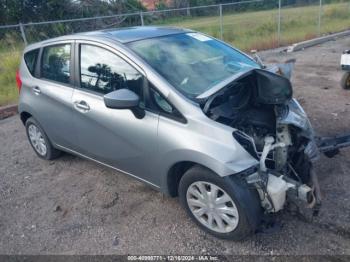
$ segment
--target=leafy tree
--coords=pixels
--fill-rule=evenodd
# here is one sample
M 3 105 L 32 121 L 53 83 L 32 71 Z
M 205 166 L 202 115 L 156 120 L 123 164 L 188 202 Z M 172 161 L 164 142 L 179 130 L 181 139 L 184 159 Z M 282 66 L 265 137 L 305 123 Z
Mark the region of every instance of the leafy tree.
M 141 3 L 137 0 L 0 0 L 0 24 L 16 24 L 20 22 L 25 23 L 29 22 L 44 21 L 76 18 L 81 17 L 87 17 L 107 15 L 145 10 Z

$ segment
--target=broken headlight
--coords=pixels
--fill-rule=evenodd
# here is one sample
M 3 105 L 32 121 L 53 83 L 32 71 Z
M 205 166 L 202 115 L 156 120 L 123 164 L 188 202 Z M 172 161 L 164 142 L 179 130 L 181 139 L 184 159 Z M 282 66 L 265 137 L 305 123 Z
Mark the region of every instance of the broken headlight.
M 282 107 L 278 110 L 278 119 L 277 119 L 280 124 L 284 124 L 291 125 L 295 126 L 301 129 L 304 136 L 310 139 L 314 139 L 314 132 L 310 122 L 305 112 L 301 106 L 296 99 L 291 99 L 287 104 L 286 106 Z

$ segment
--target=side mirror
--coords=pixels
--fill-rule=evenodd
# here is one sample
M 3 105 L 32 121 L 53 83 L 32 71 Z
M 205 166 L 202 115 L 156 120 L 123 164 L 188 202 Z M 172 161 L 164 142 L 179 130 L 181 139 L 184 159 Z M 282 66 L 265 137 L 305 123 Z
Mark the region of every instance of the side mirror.
M 104 102 L 106 106 L 106 107 L 114 109 L 129 109 L 132 111 L 136 118 L 142 118 L 146 115 L 143 109 L 139 108 L 139 103 L 140 101 L 139 96 L 132 91 L 128 89 L 120 89 L 115 91 L 114 91 L 104 95 Z

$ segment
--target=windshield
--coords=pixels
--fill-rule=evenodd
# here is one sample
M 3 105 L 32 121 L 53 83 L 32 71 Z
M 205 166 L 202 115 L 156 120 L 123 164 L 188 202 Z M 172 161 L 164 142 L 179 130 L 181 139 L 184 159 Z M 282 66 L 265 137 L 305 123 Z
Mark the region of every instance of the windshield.
M 247 70 L 260 67 L 257 63 L 245 55 L 221 42 L 198 33 L 186 33 L 142 40 L 129 43 L 129 47 L 139 55 L 172 85 L 189 98 L 194 98 L 208 90 L 215 85 L 228 78 L 234 75 Z

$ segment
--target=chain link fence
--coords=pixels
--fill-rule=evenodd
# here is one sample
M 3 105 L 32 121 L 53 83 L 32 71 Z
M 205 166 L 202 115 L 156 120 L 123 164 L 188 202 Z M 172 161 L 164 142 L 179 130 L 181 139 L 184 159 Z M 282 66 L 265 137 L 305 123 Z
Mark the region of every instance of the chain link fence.
M 248 51 L 253 49 L 260 50 L 282 46 L 327 34 L 350 29 L 350 0 L 331 1 L 327 0 L 312 0 L 298 1 L 299 5 L 288 5 L 289 0 L 246 0 L 240 2 L 215 5 L 132 13 L 107 16 L 31 23 L 14 25 L 0 26 L 0 105 L 6 103 L 11 98 L 4 98 L 4 89 L 9 88 L 9 94 L 5 97 L 11 97 L 15 85 L 12 67 L 18 67 L 20 54 L 25 45 L 58 36 L 74 33 L 114 28 L 133 26 L 160 25 L 175 26 L 193 29 L 210 35 L 223 40 L 241 49 Z

